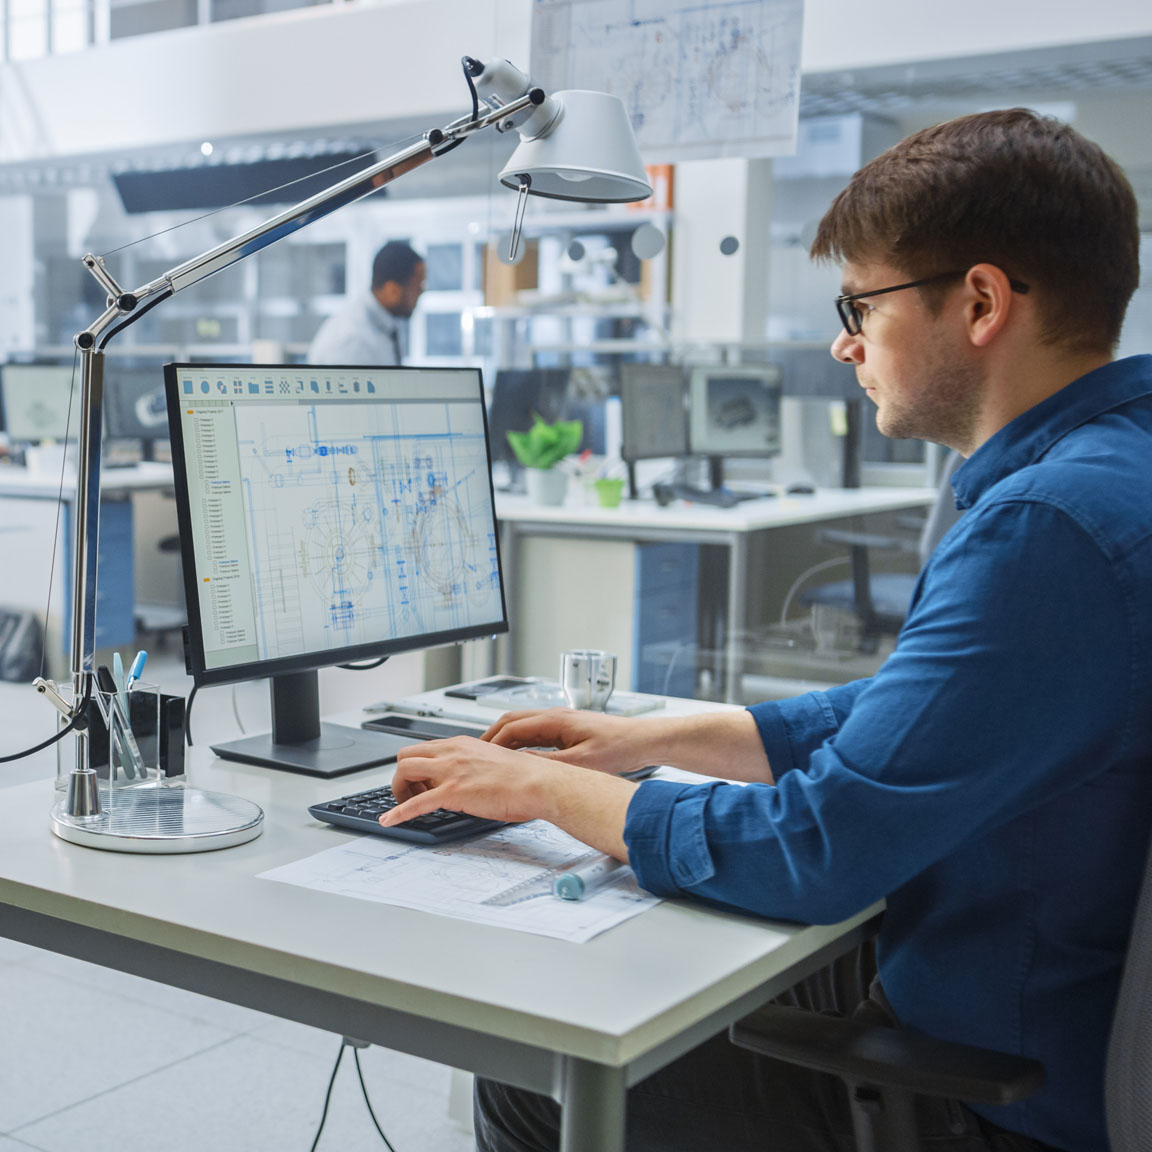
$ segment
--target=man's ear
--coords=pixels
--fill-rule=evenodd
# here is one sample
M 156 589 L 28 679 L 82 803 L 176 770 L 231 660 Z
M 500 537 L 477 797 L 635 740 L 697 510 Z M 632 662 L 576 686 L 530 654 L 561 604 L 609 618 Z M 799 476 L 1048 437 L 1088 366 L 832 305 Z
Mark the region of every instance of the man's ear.
M 1003 331 L 1015 304 L 1008 276 L 997 266 L 985 263 L 971 266 L 966 276 L 964 288 L 965 319 L 969 339 L 975 347 L 986 347 Z

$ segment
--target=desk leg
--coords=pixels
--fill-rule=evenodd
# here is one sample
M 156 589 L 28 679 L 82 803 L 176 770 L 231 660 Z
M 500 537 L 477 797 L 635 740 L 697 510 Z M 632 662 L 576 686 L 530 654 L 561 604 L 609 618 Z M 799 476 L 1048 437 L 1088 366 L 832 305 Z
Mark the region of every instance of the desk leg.
M 626 1091 L 623 1071 L 578 1059 L 569 1059 L 564 1062 L 561 1133 L 561 1152 L 624 1152 Z
M 747 545 L 744 535 L 735 533 L 729 542 L 728 602 L 725 641 L 724 698 L 728 703 L 741 703 L 741 688 L 744 634 L 746 626 L 747 569 Z

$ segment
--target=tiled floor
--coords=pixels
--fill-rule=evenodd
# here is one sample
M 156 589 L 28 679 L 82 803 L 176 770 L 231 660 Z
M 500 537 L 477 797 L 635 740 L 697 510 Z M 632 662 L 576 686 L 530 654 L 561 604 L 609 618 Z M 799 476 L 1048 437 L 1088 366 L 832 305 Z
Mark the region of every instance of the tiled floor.
M 234 1152 L 307 1152 L 315 1135 L 341 1038 L 235 1006 L 0 939 L 0 1152 Z M 373 1047 L 360 1052 L 365 1081 L 376 1115 L 396 1152 L 467 1152 L 474 1147 L 470 1133 L 448 1113 L 453 1074 L 445 1067 Z M 318 1151 L 363 1152 L 385 1148 L 365 1107 L 350 1050 L 344 1055 Z M 0 684 L 0 755 L 34 743 L 51 731 L 51 709 L 26 685 Z M 350 708 L 390 694 L 402 695 L 403 667 L 370 674 L 325 673 L 324 694 Z M 193 714 L 193 730 L 224 739 L 240 731 L 227 687 L 200 693 Z M 0 768 L 0 804 L 4 786 L 52 775 L 56 756 L 47 752 Z M 245 685 L 236 695 L 236 711 L 251 730 L 267 729 L 267 694 L 261 685 Z M 154 659 L 148 672 L 168 691 L 188 692 L 190 684 L 170 657 Z M 462 1113 L 459 1078 L 454 1115 Z

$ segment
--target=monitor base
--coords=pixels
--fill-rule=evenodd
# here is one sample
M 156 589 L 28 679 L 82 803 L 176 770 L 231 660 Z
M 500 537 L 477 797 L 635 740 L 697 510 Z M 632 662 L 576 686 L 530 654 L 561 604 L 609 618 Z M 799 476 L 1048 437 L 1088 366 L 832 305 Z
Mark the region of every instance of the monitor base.
M 211 746 L 211 750 L 221 758 L 275 769 L 328 778 L 395 762 L 398 750 L 415 742 L 411 736 L 403 736 L 325 723 L 321 723 L 319 737 L 295 743 L 274 743 L 270 733 Z

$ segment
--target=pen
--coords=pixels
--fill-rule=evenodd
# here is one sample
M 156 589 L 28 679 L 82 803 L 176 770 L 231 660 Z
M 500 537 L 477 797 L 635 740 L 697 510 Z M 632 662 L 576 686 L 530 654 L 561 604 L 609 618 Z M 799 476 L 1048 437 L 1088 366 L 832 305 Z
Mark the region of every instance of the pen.
M 139 679 L 143 671 L 147 658 L 147 652 L 144 650 L 139 650 L 130 669 L 125 685 L 125 691 L 130 691 L 134 685 Z
M 143 759 L 133 733 L 124 699 L 117 688 L 113 673 L 104 664 L 97 668 L 97 684 L 100 690 L 96 700 L 101 703 L 101 693 L 106 697 L 109 714 L 103 717 L 111 735 L 122 756 L 125 774 L 128 779 L 146 778 Z M 112 769 L 110 765 L 110 781 L 112 777 Z
M 562 899 L 575 901 L 583 898 L 615 877 L 619 870 L 626 867 L 624 863 L 612 857 L 604 856 L 589 865 L 565 872 L 555 877 L 553 888 L 554 895 Z

